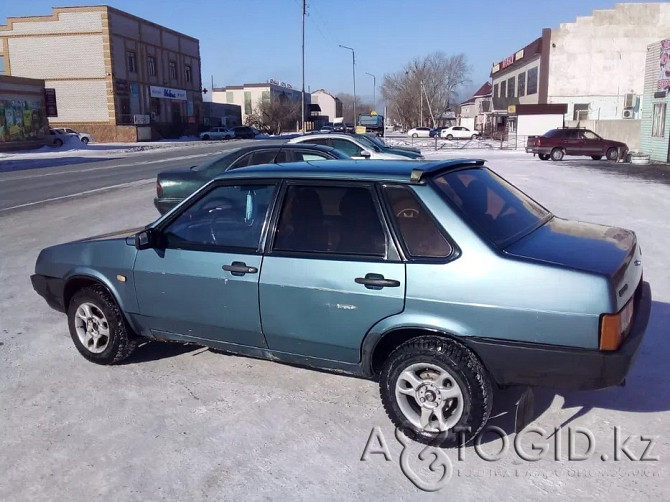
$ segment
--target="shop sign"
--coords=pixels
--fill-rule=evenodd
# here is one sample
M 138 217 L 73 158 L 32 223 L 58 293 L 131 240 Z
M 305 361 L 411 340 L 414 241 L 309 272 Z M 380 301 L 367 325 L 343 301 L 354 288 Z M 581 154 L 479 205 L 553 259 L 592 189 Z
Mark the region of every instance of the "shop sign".
M 150 86 L 150 96 L 153 98 L 170 99 L 187 101 L 187 94 L 185 90 L 169 88 L 165 87 L 154 86 Z
M 48 117 L 57 117 L 58 115 L 56 95 L 56 92 L 54 88 L 44 88 L 46 115 Z

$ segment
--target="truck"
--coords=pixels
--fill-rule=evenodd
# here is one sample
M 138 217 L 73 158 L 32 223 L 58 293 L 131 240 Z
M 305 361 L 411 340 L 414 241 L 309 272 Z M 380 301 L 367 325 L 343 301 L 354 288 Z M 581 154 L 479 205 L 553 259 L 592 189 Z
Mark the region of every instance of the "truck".
M 384 136 L 384 117 L 373 112 L 368 114 L 359 114 L 357 121 L 357 126 L 365 127 L 365 133 L 374 133 L 379 136 Z

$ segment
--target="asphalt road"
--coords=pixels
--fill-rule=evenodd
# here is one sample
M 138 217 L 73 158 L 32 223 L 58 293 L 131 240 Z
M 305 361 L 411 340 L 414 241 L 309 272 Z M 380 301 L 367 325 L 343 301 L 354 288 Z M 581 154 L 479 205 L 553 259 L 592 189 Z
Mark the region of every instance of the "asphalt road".
M 154 179 L 158 172 L 168 169 L 196 165 L 219 153 L 257 140 L 241 140 L 228 142 L 207 142 L 192 144 L 176 148 L 164 148 L 141 152 L 126 152 L 116 155 L 110 152 L 111 159 L 84 158 L 78 155 L 76 150 L 72 152 L 72 156 L 50 158 L 40 161 L 31 160 L 21 161 L 12 161 L 14 169 L 0 173 L 0 214 L 36 204 L 107 190 L 143 180 Z

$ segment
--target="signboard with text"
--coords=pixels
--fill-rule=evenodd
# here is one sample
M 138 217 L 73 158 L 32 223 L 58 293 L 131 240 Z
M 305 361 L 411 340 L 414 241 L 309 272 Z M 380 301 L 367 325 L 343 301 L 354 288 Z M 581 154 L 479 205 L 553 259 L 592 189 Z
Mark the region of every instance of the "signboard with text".
M 56 95 L 56 92 L 54 88 L 44 88 L 46 115 L 48 117 L 57 117 L 58 115 Z
M 659 67 L 659 73 L 657 85 L 657 90 L 670 89 L 670 38 L 665 40 L 661 41 Z
M 169 88 L 165 87 L 154 86 L 150 86 L 150 95 L 152 98 L 169 99 L 180 100 L 187 101 L 187 94 L 185 90 Z

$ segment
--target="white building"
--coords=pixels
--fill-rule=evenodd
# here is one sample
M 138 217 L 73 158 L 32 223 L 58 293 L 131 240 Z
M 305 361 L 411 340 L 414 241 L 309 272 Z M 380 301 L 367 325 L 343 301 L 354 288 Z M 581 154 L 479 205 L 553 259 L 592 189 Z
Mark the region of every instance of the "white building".
M 652 44 L 648 47 L 646 64 L 644 92 L 641 113 L 640 149 L 642 153 L 649 155 L 652 161 L 670 163 L 670 43 L 670 38 Z
M 460 105 L 459 124 L 473 130 L 477 130 L 483 133 L 487 120 L 487 116 L 492 112 L 492 104 L 491 100 L 492 94 L 492 87 L 491 83 L 487 82 L 474 93 L 472 97 Z
M 314 104 L 319 105 L 320 109 L 320 116 L 328 118 L 324 119 L 329 122 L 334 122 L 336 118 L 343 118 L 342 107 L 342 101 L 338 98 L 329 93 L 323 89 L 320 89 L 311 93 L 311 103 Z

